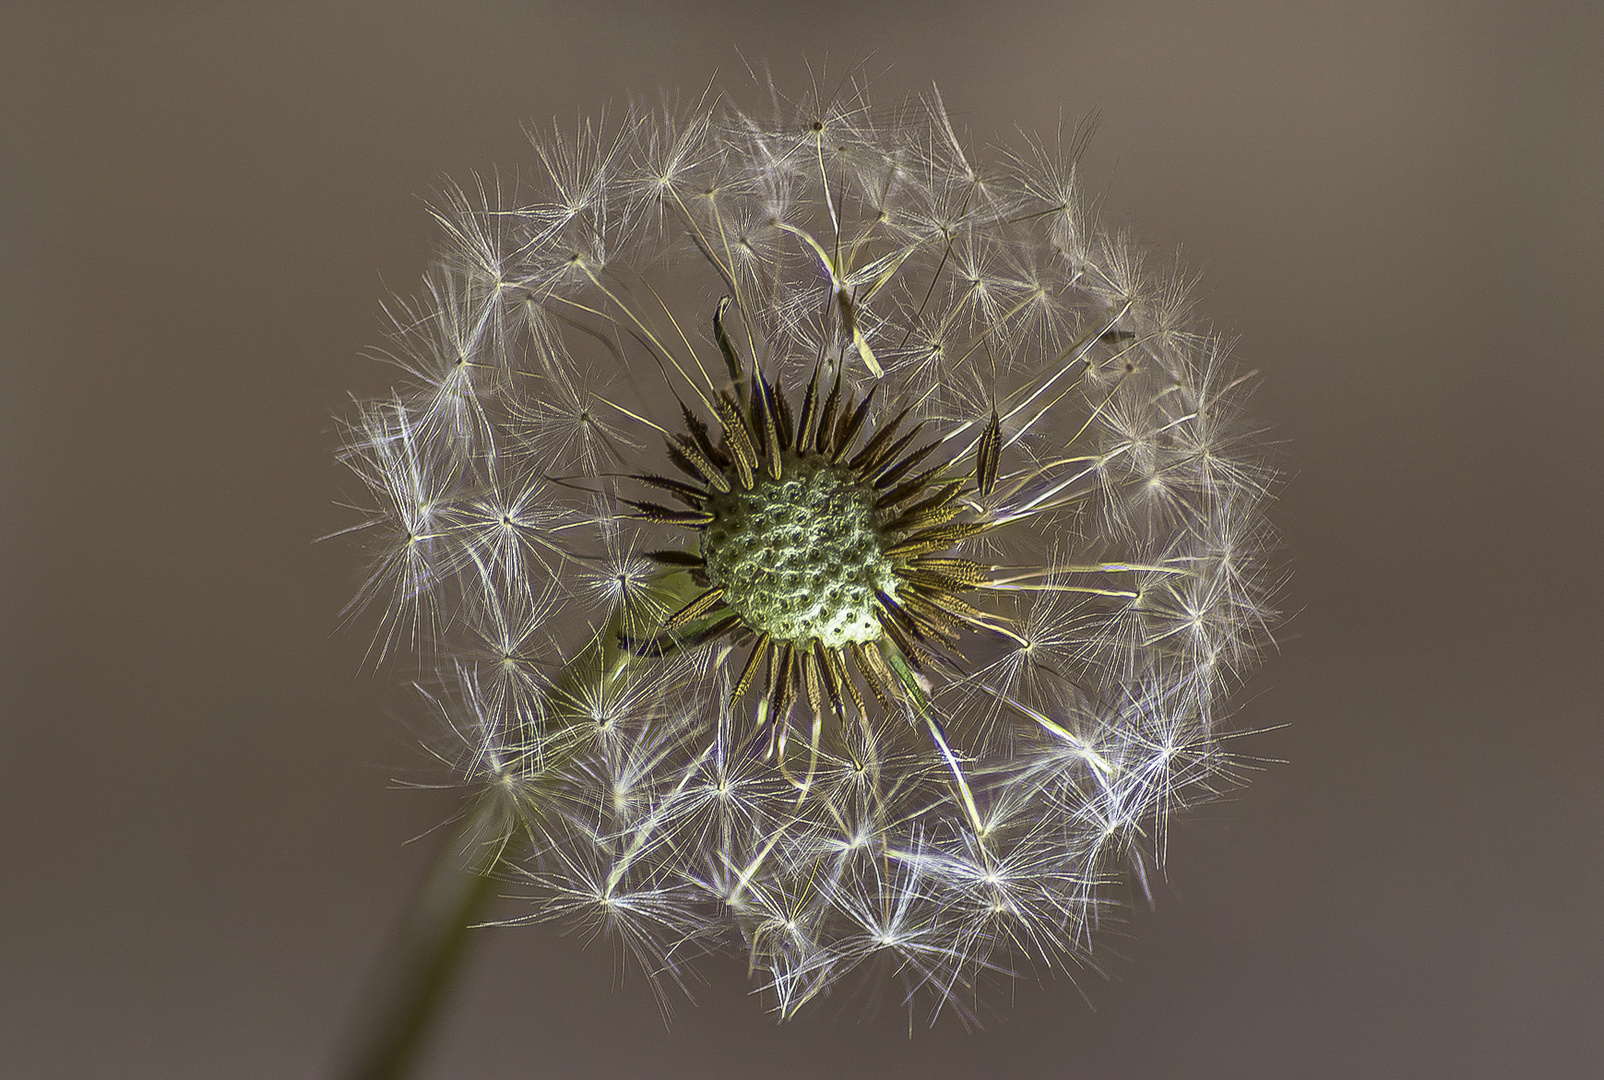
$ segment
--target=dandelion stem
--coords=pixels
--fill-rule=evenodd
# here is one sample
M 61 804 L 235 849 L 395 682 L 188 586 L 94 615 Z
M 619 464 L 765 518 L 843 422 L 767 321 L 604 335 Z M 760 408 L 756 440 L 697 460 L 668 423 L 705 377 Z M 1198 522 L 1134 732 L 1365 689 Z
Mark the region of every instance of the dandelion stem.
M 493 870 L 500 861 L 504 846 L 489 839 L 504 834 L 498 827 L 504 811 L 489 802 L 445 843 L 411 901 L 405 920 L 370 977 L 349 1034 L 347 1053 L 332 1074 L 345 1080 L 392 1080 L 408 1075 L 429 1032 L 430 1021 L 465 952 L 469 930 L 494 894 Z
M 345 1080 L 394 1080 L 407 1075 L 427 1034 L 430 1020 L 465 950 L 468 930 L 476 924 L 494 893 L 495 873 L 507 849 L 507 839 L 514 833 L 517 810 L 513 803 L 493 796 L 482 801 L 440 851 L 412 901 L 406 919 L 367 988 L 353 1031 L 352 1051 L 335 1075 Z M 608 683 L 630 662 L 631 653 L 619 645 L 626 614 L 621 607 L 565 669 L 547 699 L 547 711 L 554 714 L 559 730 L 579 722 L 579 716 L 561 716 L 580 702 L 579 687 L 587 679 Z M 666 611 L 683 602 L 690 580 L 683 573 L 672 571 L 660 575 L 647 587 Z M 566 747 L 543 764 L 547 773 L 560 765 L 578 747 L 571 739 Z M 643 832 L 628 857 L 632 859 L 646 839 Z M 609 884 L 610 892 L 628 864 L 627 859 Z M 567 702 L 567 711 L 554 707 Z

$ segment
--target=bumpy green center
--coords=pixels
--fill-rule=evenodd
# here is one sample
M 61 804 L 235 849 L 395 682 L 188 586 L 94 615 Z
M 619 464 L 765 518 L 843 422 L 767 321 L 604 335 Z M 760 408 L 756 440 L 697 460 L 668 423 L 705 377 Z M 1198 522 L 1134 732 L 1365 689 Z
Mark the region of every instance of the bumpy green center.
M 707 505 L 715 520 L 703 528 L 702 555 L 710 582 L 724 589 L 723 601 L 752 628 L 769 634 L 774 641 L 800 643 L 816 640 L 829 648 L 877 640 L 883 632 L 877 618 L 876 590 L 895 598 L 895 578 L 875 524 L 871 491 L 817 455 L 785 456 L 780 480 L 761 479 L 750 489 L 714 495 Z

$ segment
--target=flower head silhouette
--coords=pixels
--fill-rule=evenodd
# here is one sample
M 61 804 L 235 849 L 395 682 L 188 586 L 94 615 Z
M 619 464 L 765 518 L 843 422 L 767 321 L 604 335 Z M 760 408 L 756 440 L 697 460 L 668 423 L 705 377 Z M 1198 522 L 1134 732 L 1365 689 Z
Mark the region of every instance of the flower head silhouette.
M 1129 238 L 1101 231 L 1077 192 L 1078 143 L 1032 143 L 994 167 L 975 164 L 935 95 L 883 110 L 858 95 L 786 101 L 757 114 L 706 99 L 538 137 L 538 181 L 451 190 L 435 211 L 446 241 L 420 300 L 391 310 L 404 387 L 354 409 L 343 456 L 367 489 L 371 571 L 355 602 L 382 612 L 376 651 L 415 653 L 456 748 L 451 763 L 495 818 L 500 867 L 520 873 L 536 919 L 565 919 L 617 935 L 654 979 L 676 981 L 704 951 L 742 952 L 783 1018 L 862 971 L 900 980 L 909 1006 L 974 1014 L 981 985 L 1022 971 L 1092 963 L 1093 932 L 1116 904 L 1113 884 L 1162 857 L 1166 815 L 1237 780 L 1223 741 L 1229 699 L 1274 624 L 1264 509 L 1273 477 L 1240 413 L 1247 389 L 1217 341 L 1189 320 L 1185 280 L 1150 270 Z

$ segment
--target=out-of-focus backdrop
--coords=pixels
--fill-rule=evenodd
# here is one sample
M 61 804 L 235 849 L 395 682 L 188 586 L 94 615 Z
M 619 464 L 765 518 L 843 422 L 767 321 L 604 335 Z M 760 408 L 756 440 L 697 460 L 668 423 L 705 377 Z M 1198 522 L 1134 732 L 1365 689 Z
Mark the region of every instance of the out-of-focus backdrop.
M 1604 479 L 1604 17 L 1595 3 L 1247 2 L 664 4 L 236 1 L 230 4 L 18 3 L 0 17 L 0 978 L 0 1074 L 18 1077 L 282 1078 L 322 1073 L 360 986 L 428 861 L 456 795 L 394 786 L 429 778 L 401 672 L 361 673 L 366 636 L 335 625 L 359 571 L 353 548 L 313 540 L 346 524 L 331 414 L 392 378 L 362 351 L 383 341 L 378 302 L 417 283 L 435 236 L 423 204 L 441 180 L 529 162 L 524 130 L 716 79 L 740 89 L 765 61 L 791 89 L 862 68 L 884 100 L 936 84 L 973 144 L 1102 117 L 1083 171 L 1106 216 L 1202 274 L 1198 304 L 1264 381 L 1255 403 L 1291 477 L 1280 506 L 1294 615 L 1242 710 L 1242 753 L 1274 760 L 1244 793 L 1176 825 L 1165 883 L 1105 954 L 1109 976 L 1020 984 L 983 1031 L 909 1029 L 894 999 L 870 1023 L 824 1011 L 777 1029 L 732 960 L 665 1024 L 640 974 L 548 927 L 483 930 L 420 1071 L 422 1077 L 952 1078 L 1591 1077 L 1604 1067 L 1604 661 L 1600 559 Z

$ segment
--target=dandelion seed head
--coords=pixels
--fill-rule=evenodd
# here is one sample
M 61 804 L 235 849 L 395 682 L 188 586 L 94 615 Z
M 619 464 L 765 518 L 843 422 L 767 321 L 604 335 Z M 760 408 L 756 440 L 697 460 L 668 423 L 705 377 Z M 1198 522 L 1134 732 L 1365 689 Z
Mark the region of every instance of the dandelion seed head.
M 505 857 L 532 894 L 529 921 L 564 920 L 621 942 L 654 980 L 680 985 L 699 954 L 740 953 L 781 1018 L 860 980 L 900 983 L 905 1006 L 974 1020 L 985 985 L 1023 973 L 1089 969 L 1117 879 L 1162 864 L 1166 817 L 1239 781 L 1224 745 L 1230 701 L 1277 622 L 1266 509 L 1276 482 L 1242 409 L 1250 386 L 1217 340 L 1190 319 L 1191 278 L 1146 260 L 1129 236 L 1107 233 L 1080 194 L 1076 163 L 1090 128 L 999 155 L 974 154 L 935 94 L 885 109 L 854 88 L 749 112 L 711 93 L 535 134 L 535 177 L 519 185 L 481 178 L 436 200 L 443 249 L 418 298 L 389 306 L 402 388 L 354 408 L 341 454 L 367 494 L 360 523 L 370 567 L 352 607 L 378 613 L 377 658 L 411 653 L 456 748 L 440 754 L 467 788 L 510 808 Z

